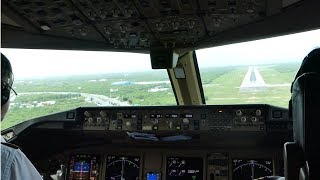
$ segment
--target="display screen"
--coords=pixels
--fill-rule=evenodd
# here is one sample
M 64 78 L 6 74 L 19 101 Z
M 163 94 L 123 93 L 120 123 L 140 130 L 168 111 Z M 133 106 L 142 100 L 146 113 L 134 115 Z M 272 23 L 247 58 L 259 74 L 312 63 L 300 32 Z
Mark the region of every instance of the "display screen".
M 166 179 L 169 180 L 203 180 L 203 159 L 198 157 L 167 157 L 166 166 Z
M 160 173 L 153 172 L 149 172 L 148 174 L 147 172 L 147 180 L 160 180 Z
M 68 173 L 68 180 L 97 180 L 98 178 L 98 172 L 99 160 L 97 156 L 96 155 L 78 154 L 79 155 L 74 155 L 70 156 L 69 162 Z
M 234 159 L 232 160 L 233 180 L 250 180 L 262 177 L 269 176 L 273 175 L 273 167 L 272 160 L 270 159 Z
M 74 172 L 89 172 L 90 168 L 90 163 L 86 162 L 75 162 L 74 167 Z
M 107 156 L 106 175 L 106 180 L 139 180 L 140 168 L 140 157 L 136 156 L 127 156 L 109 155 L 111 156 Z

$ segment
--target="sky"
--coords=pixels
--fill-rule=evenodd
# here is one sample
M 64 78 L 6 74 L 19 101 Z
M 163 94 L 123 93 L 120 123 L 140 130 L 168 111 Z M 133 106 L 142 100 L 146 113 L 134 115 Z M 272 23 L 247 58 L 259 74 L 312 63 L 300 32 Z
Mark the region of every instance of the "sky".
M 84 51 L 54 50 L 42 50 L 20 49 L 1 49 L 2 52 L 11 62 L 15 79 L 21 79 L 39 77 L 65 76 L 72 75 L 78 75 L 95 74 L 119 72 L 123 72 L 142 71 L 151 70 L 151 64 L 148 54 L 127 53 L 119 52 Z
M 46 50 L 18 49 L 3 49 L 2 47 L 1 52 L 6 55 L 12 64 L 15 79 L 21 79 L 38 77 L 66 76 L 70 75 L 111 73 L 126 72 L 151 71 L 150 55 L 146 54 L 115 52 L 87 51 Z M 198 50 L 196 52 L 198 63 L 200 68 L 218 66 L 245 65 L 253 65 L 268 64 L 286 62 L 301 62 L 308 52 L 317 47 L 320 47 L 320 29 L 312 31 L 290 35 L 254 41 Z
M 200 68 L 214 66 L 246 65 L 252 65 L 269 64 L 285 62 L 302 62 L 303 58 L 312 50 L 320 46 L 320 29 L 306 32 L 277 37 L 235 44 L 222 46 L 211 48 L 203 49 L 196 51 L 197 58 L 198 62 Z

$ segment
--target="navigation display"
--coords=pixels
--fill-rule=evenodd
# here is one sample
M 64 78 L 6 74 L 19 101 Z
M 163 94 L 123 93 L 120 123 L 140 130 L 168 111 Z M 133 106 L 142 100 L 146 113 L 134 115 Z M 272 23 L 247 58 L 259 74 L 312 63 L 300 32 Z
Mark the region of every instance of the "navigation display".
M 76 155 L 74 155 L 70 156 L 68 171 L 68 180 L 97 180 L 98 178 L 98 170 L 99 160 L 97 156 L 96 155 L 78 154 Z
M 139 180 L 140 170 L 140 157 L 136 156 L 127 156 L 109 155 L 111 156 L 107 156 L 106 175 L 106 180 Z
M 236 180 L 249 180 L 273 175 L 273 167 L 272 160 L 270 159 L 233 159 L 232 162 L 233 179 Z
M 203 159 L 199 157 L 167 157 L 166 166 L 166 179 L 169 180 L 203 180 Z

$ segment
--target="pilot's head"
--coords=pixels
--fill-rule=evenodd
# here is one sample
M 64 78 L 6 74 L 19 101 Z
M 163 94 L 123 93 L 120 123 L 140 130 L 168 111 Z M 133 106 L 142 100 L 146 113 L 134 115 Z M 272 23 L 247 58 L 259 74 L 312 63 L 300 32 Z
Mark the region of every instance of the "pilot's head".
M 12 89 L 13 79 L 13 77 L 12 68 L 9 60 L 1 53 L 1 122 L 8 110 L 9 106 L 10 94 L 12 90 L 14 92 L 12 93 L 16 93 Z

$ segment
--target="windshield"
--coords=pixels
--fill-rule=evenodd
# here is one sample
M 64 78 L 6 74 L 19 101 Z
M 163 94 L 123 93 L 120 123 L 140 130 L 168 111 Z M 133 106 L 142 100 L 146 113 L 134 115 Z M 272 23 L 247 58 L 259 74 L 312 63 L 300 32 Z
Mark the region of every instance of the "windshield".
M 175 97 L 166 70 L 151 70 L 150 56 L 146 54 L 111 52 L 81 51 L 1 49 L 2 53 L 11 61 L 15 78 L 13 88 L 18 92 L 18 96 L 11 98 L 10 109 L 5 119 L 1 124 L 3 130 L 26 120 L 82 106 L 118 106 L 161 105 L 176 105 Z M 199 50 L 196 53 L 199 65 L 204 93 L 207 104 L 269 104 L 283 107 L 287 107 L 290 96 L 290 89 L 291 83 L 304 57 L 313 49 L 320 45 L 320 30 L 255 41 L 235 44 Z
M 83 106 L 129 106 L 152 105 L 176 105 L 176 101 L 167 72 L 166 70 L 152 70 L 149 54 L 110 52 L 75 51 L 47 50 L 1 49 L 2 52 L 11 62 L 15 79 L 13 88 L 19 95 L 10 99 L 10 109 L 1 125 L 5 129 L 21 122 L 37 117 L 67 110 Z
M 313 49 L 320 46 L 320 29 L 312 31 L 284 36 L 254 41 L 229 45 L 199 50 L 196 51 L 197 58 L 200 70 L 206 103 L 207 104 L 269 104 L 287 108 L 290 95 L 290 87 L 294 77 L 304 57 Z

